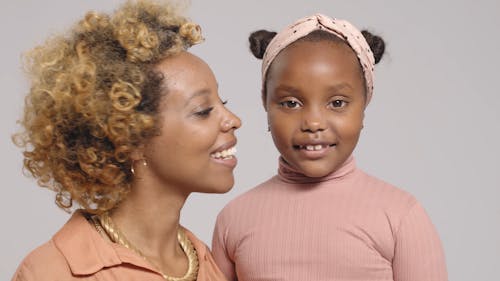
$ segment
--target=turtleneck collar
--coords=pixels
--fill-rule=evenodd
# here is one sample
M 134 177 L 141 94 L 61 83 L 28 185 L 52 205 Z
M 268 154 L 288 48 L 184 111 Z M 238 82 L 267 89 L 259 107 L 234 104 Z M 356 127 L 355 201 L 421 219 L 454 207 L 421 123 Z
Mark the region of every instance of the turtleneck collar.
M 279 164 L 278 175 L 281 180 L 288 183 L 304 183 L 308 184 L 313 183 L 318 183 L 334 179 L 338 179 L 343 177 L 353 172 L 356 168 L 356 164 L 353 156 L 351 154 L 346 160 L 338 169 L 327 175 L 322 177 L 312 178 L 314 177 L 308 177 L 294 168 L 289 164 L 280 156 L 279 160 Z

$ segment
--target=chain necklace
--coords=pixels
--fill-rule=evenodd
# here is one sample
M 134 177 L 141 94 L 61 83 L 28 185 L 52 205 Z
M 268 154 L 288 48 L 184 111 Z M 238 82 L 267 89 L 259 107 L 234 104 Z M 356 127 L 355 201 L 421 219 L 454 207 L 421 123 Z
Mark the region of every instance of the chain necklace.
M 98 232 L 102 233 L 102 229 L 106 233 L 113 242 L 120 244 L 135 252 L 155 268 L 162 276 L 165 280 L 174 281 L 194 281 L 197 277 L 199 264 L 196 250 L 183 230 L 179 229 L 177 237 L 180 245 L 188 259 L 189 265 L 187 271 L 183 277 L 171 277 L 162 272 L 158 266 L 157 266 L 138 249 L 131 244 L 113 222 L 108 213 L 106 213 L 99 215 L 95 215 L 91 217 Z

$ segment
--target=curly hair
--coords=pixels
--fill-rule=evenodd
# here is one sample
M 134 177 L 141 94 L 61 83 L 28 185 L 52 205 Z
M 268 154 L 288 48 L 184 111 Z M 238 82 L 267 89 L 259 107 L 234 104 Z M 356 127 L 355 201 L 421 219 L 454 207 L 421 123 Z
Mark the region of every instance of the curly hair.
M 158 134 L 158 108 L 161 97 L 163 76 L 154 71 L 154 66 L 163 59 L 202 41 L 200 27 L 181 16 L 176 6 L 166 2 L 140 1 L 128 1 L 112 14 L 90 12 L 67 33 L 50 39 L 27 54 L 25 64 L 31 86 L 25 100 L 24 114 L 20 122 L 24 129 L 12 137 L 15 144 L 24 149 L 24 170 L 36 179 L 39 185 L 56 191 L 56 204 L 65 211 L 70 211 L 74 202 L 90 213 L 100 213 L 114 207 L 129 191 L 132 178 L 131 167 L 132 163 L 131 152 L 150 137 Z

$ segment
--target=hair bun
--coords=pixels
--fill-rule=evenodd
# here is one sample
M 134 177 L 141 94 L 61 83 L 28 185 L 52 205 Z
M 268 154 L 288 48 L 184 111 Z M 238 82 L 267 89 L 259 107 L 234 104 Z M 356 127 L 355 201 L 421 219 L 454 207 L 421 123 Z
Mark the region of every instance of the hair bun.
M 375 60 L 375 64 L 377 64 L 382 58 L 384 54 L 385 50 L 385 43 L 383 39 L 379 36 L 373 34 L 366 30 L 361 31 L 361 32 L 371 49 L 373 53 Z
M 273 38 L 275 37 L 277 33 L 275 32 L 264 30 L 259 30 L 250 34 L 249 38 L 250 48 L 251 51 L 256 58 L 261 59 L 263 58 L 265 52 L 267 47 Z

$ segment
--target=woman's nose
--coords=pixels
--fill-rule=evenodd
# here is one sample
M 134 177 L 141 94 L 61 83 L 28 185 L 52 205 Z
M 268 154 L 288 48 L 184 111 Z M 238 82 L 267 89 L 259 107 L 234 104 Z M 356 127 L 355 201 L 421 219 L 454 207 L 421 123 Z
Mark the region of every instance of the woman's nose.
M 234 113 L 227 109 L 226 111 L 227 111 L 226 115 L 222 121 L 222 130 L 224 131 L 228 131 L 233 129 L 235 130 L 241 127 L 241 121 L 239 117 L 234 114 Z

